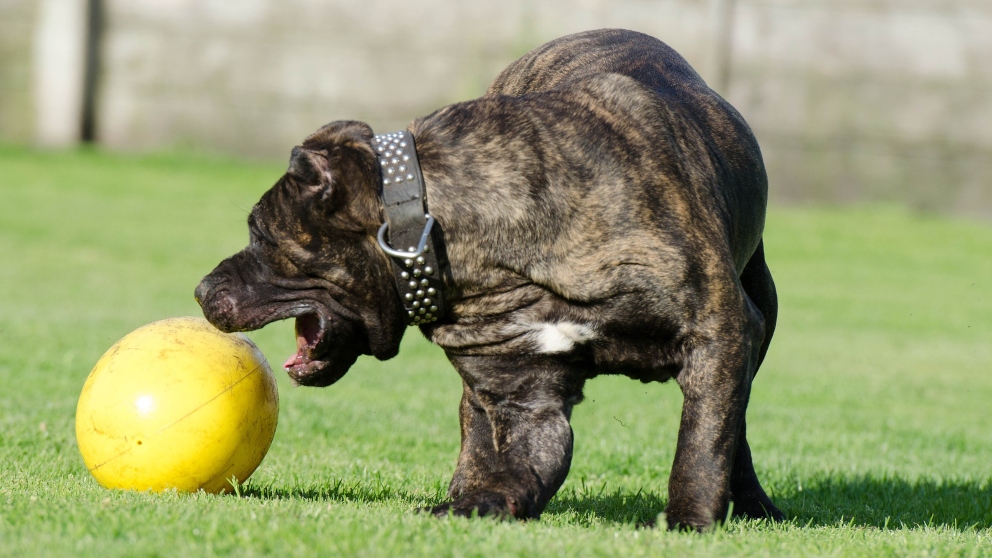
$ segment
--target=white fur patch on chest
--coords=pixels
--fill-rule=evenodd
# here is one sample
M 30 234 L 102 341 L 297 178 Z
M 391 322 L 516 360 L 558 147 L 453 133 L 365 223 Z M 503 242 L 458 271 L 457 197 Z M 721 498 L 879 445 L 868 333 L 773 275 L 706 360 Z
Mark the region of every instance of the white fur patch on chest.
M 551 354 L 571 351 L 575 346 L 583 344 L 596 338 L 597 334 L 592 326 L 570 322 L 559 322 L 557 323 L 539 323 L 531 325 L 533 329 L 529 336 L 536 343 L 538 352 Z

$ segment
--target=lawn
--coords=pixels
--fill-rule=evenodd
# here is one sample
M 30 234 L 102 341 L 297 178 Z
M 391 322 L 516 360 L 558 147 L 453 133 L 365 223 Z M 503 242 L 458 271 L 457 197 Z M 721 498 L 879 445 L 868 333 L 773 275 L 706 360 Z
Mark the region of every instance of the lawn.
M 675 384 L 647 384 L 607 376 L 588 383 L 585 402 L 574 410 L 575 454 L 569 478 L 540 521 L 436 520 L 414 510 L 441 500 L 457 455 L 459 380 L 441 352 L 410 330 L 399 357 L 386 363 L 363 357 L 343 380 L 327 389 L 293 388 L 278 369 L 281 404 L 278 432 L 267 457 L 239 495 L 116 493 L 99 487 L 84 468 L 74 441 L 74 410 L 81 386 L 98 356 L 128 331 L 159 318 L 200 313 L 191 293 L 201 276 L 247 241 L 245 218 L 253 202 L 281 174 L 281 166 L 179 156 L 125 157 L 94 152 L 46 153 L 0 147 L 0 471 L 0 556 L 334 556 L 609 556 L 706 555 L 992 556 L 992 226 L 881 207 L 844 209 L 772 208 L 766 230 L 766 253 L 781 295 L 781 319 L 767 359 L 753 387 L 747 429 L 759 476 L 789 520 L 782 524 L 735 521 L 704 535 L 635 528 L 663 511 L 682 398 Z M 291 325 L 280 322 L 251 335 L 276 367 L 295 349 Z

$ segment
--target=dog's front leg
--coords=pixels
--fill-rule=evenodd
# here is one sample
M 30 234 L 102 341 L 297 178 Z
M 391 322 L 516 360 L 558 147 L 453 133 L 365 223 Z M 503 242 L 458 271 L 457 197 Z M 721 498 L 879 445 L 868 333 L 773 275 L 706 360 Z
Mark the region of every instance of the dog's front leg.
M 568 421 L 572 406 L 580 400 L 583 377 L 566 366 L 549 359 L 533 359 L 526 357 L 453 357 L 452 361 L 465 381 L 460 411 L 462 448 L 449 490 L 450 502 L 435 507 L 430 511 L 439 517 L 451 513 L 466 516 L 474 514 L 536 519 L 564 481 L 570 465 L 572 450 L 572 431 Z
M 731 471 L 746 411 L 751 381 L 758 359 L 758 350 L 763 334 L 763 319 L 743 300 L 740 319 L 726 319 L 707 328 L 696 346 L 691 348 L 677 380 L 684 394 L 683 409 L 675 458 L 669 481 L 669 502 L 665 510 L 669 527 L 702 530 L 725 518 L 730 500 Z

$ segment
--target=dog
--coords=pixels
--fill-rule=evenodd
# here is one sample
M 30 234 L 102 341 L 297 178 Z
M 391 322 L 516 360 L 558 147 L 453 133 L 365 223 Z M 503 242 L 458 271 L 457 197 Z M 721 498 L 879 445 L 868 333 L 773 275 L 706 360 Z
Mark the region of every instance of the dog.
M 661 41 L 637 32 L 613 29 L 571 34 L 535 49 L 504 69 L 481 98 L 448 106 L 412 122 L 404 133 L 377 137 L 366 123 L 342 120 L 324 126 L 293 149 L 288 170 L 254 207 L 248 218 L 250 245 L 219 264 L 197 287 L 195 295 L 207 319 L 224 332 L 254 330 L 276 320 L 295 318 L 298 350 L 284 365 L 294 383 L 326 387 L 341 378 L 359 355 L 394 358 L 409 323 L 442 348 L 462 379 L 460 452 L 446 502 L 429 510 L 438 516 L 475 514 L 537 519 L 566 478 L 572 455 L 571 410 L 582 400 L 585 381 L 601 374 L 621 374 L 645 382 L 676 380 L 685 397 L 665 512 L 669 527 L 704 530 L 732 515 L 777 520 L 784 518 L 759 484 L 746 438 L 745 415 L 752 381 L 768 349 L 778 315 L 775 287 L 764 257 L 762 237 L 767 201 L 767 180 L 758 143 L 741 115 L 709 87 L 680 55 Z M 411 165 L 406 184 L 422 183 L 402 195 L 416 219 L 409 250 L 392 236 L 389 198 L 398 196 L 389 177 L 399 180 Z

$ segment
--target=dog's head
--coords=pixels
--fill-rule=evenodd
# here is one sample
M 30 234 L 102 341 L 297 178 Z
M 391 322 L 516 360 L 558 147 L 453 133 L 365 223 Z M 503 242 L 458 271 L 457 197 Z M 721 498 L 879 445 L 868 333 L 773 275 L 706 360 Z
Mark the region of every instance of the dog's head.
M 404 328 L 402 306 L 396 294 L 388 259 L 376 245 L 375 235 L 382 220 L 382 204 L 379 189 L 380 173 L 371 143 L 373 132 L 367 125 L 357 122 L 335 122 L 320 129 L 292 151 L 289 169 L 252 209 L 248 219 L 250 242 L 247 247 L 220 263 L 197 287 L 195 295 L 208 321 L 227 332 L 257 329 L 276 320 L 296 318 L 297 352 L 283 365 L 292 379 L 301 385 L 328 386 L 342 377 L 360 354 L 370 354 L 382 359 L 396 355 Z

